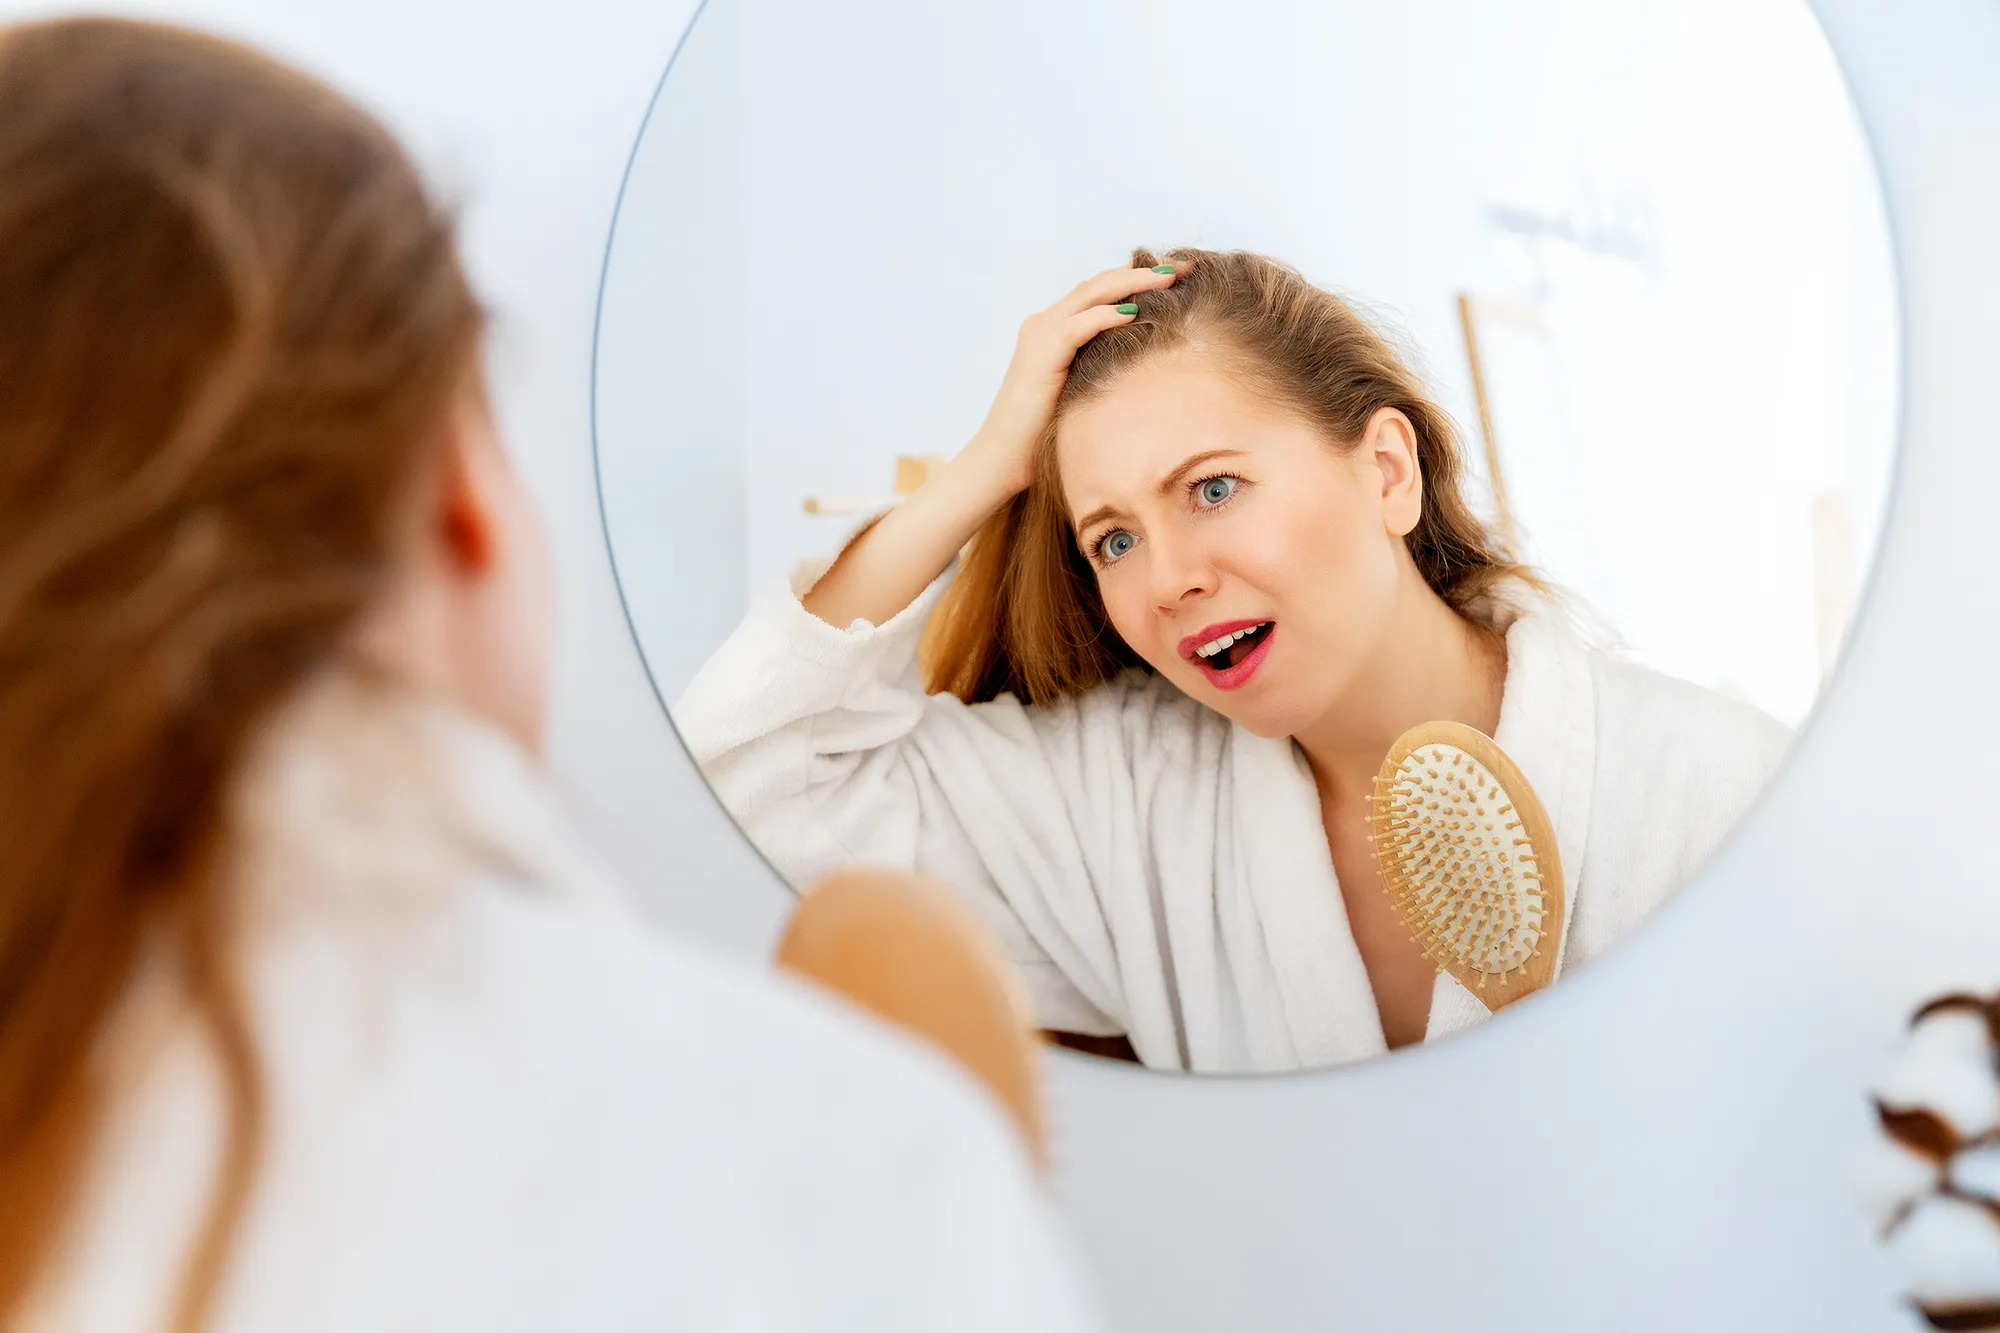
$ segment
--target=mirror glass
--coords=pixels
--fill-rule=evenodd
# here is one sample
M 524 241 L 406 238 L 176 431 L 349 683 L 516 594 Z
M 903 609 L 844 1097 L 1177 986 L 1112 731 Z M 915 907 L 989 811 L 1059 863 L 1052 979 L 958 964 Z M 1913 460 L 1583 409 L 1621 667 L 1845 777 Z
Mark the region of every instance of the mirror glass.
M 673 58 L 637 142 L 606 255 L 594 373 L 594 427 L 604 518 L 633 634 L 683 740 L 745 833 L 795 888 L 853 863 L 917 868 L 973 900 L 1019 967 L 1039 1023 L 1066 1044 L 1168 1070 L 1268 1073 L 1349 1063 L 1466 1029 L 1601 959 L 1695 873 L 1771 778 L 1833 668 L 1872 554 L 1890 480 L 1900 371 L 1894 276 L 1881 194 L 1853 106 L 1805 0 L 1243 0 L 1242 4 L 708 0 Z

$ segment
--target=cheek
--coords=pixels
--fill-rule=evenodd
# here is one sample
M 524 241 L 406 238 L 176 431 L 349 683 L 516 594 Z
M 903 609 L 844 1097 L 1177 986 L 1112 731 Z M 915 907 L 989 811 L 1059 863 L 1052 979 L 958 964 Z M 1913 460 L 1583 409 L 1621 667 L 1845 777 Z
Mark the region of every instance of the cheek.
M 1232 536 L 1232 573 L 1271 600 L 1271 611 L 1290 622 L 1329 664 L 1371 639 L 1395 593 L 1398 575 L 1395 542 L 1383 528 L 1379 515 L 1350 483 L 1313 486 L 1298 485 L 1278 491 L 1271 503 L 1246 516 Z
M 1381 543 L 1370 539 L 1366 516 L 1345 488 L 1323 485 L 1270 485 L 1229 521 L 1226 543 L 1217 554 L 1237 577 L 1286 602 L 1316 602 L 1329 596 L 1343 600 L 1357 590 L 1353 585 L 1371 579 Z
M 1146 591 L 1147 581 L 1140 567 L 1142 557 L 1132 556 L 1115 569 L 1097 574 L 1097 586 L 1108 620 L 1121 639 L 1150 663 L 1157 665 L 1157 653 L 1149 638 L 1155 618 Z

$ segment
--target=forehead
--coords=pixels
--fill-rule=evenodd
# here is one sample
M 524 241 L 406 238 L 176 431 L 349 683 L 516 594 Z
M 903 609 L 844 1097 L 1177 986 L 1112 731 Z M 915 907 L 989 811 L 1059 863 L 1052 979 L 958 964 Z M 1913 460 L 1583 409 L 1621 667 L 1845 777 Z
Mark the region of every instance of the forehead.
M 1191 455 L 1225 448 L 1250 453 L 1324 447 L 1316 432 L 1284 404 L 1274 401 L 1243 376 L 1229 374 L 1214 355 L 1189 347 L 1147 359 L 1116 378 L 1104 391 L 1063 415 L 1056 438 L 1056 455 L 1065 498 L 1074 517 L 1105 503 L 1129 507 L 1152 495 L 1159 481 Z

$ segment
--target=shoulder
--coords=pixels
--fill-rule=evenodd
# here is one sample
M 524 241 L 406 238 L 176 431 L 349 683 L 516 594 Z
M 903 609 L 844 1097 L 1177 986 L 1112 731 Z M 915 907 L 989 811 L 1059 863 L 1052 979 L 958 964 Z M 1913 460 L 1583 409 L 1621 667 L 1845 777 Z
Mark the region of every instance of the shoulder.
M 576 835 L 543 778 L 506 738 L 423 704 L 390 702 L 338 689 L 287 722 L 250 771 L 234 831 L 247 995 L 270 1112 L 254 1225 L 245 1229 L 240 1327 L 298 1327 L 296 1311 L 346 1311 L 420 1287 L 396 1313 L 407 1327 L 646 1326 L 729 1323 L 788 1328 L 962 1326 L 969 1301 L 1011 1311 L 1055 1284 L 995 1294 L 1010 1263 L 1044 1278 L 1058 1268 L 1023 1153 L 999 1108 L 942 1056 L 759 967 L 712 954 L 644 924 Z M 134 1103 L 173 1117 L 205 1101 L 198 1072 L 135 1079 Z M 125 1156 L 127 1198 L 147 1196 L 176 1153 Z M 110 1207 L 107 1226 L 137 1226 L 133 1208 Z
M 1753 766 L 1763 770 L 1774 767 L 1793 741 L 1793 730 L 1753 705 L 1606 652 L 1591 651 L 1592 671 L 1597 697 L 1599 744 L 1720 764 Z
M 569 967 L 558 965 L 545 949 L 552 932 L 535 922 L 532 947 L 524 940 L 518 966 L 535 971 L 548 1002 L 573 1004 L 576 1025 L 605 1025 L 619 1040 L 645 1047 L 609 1075 L 634 1079 L 696 1067 L 725 1073 L 714 1099 L 732 1119 L 743 1113 L 735 1093 L 720 1093 L 723 1084 L 758 1084 L 780 1094 L 761 1103 L 777 1119 L 815 1119 L 814 1135 L 830 1132 L 829 1114 L 865 1108 L 873 1122 L 901 1120 L 954 1134 L 1000 1127 L 1000 1119 L 950 1062 L 886 1027 L 772 970 L 715 954 L 695 945 L 613 920 L 577 917 L 553 933 L 573 952 Z M 685 1109 L 707 1099 L 677 1081 L 671 1096 Z
M 1585 962 L 1633 930 L 1696 873 L 1763 794 L 1787 753 L 1793 735 L 1787 727 L 1751 705 L 1623 659 L 1593 650 L 1595 757 L 1588 841 L 1568 952 L 1571 964 Z
M 1741 701 L 1621 659 L 1598 654 L 1594 670 L 1596 693 L 1596 795 L 1592 821 L 1594 842 L 1606 857 L 1620 844 L 1640 859 L 1617 873 L 1628 879 L 1641 880 L 1640 861 L 1658 871 L 1664 885 L 1679 884 L 1705 859 L 1765 791 L 1789 751 L 1793 732 L 1766 713 Z
M 534 899 L 496 885 L 486 908 L 500 921 L 493 932 L 497 1017 L 531 1036 L 523 1053 L 572 1086 L 647 1104 L 691 1137 L 707 1137 L 702 1153 L 762 1157 L 774 1151 L 761 1129 L 787 1142 L 779 1151 L 809 1173 L 868 1156 L 974 1153 L 1011 1147 L 1011 1131 L 983 1094 L 946 1059 L 866 1016 L 779 974 L 658 933 L 616 914 Z M 785 1176 L 746 1162 L 749 1178 L 781 1184 Z M 815 1165 L 811 1145 L 837 1142 L 842 1150 Z M 590 1099 L 578 1094 L 573 1105 L 583 1111 Z
M 533 981 L 521 990 L 567 1017 L 536 1045 L 546 1082 L 569 1088 L 560 1120 L 574 1127 L 580 1160 L 565 1169 L 618 1199 L 634 1225 L 677 1223 L 693 1197 L 735 1215 L 753 1239 L 741 1277 L 753 1292 L 786 1271 L 815 1326 L 832 1326 L 865 1313 L 872 1327 L 907 1328 L 970 1320 L 973 1327 L 1005 1310 L 1062 1324 L 1082 1308 L 1066 1305 L 1052 1223 L 1032 1183 L 1025 1153 L 996 1103 L 943 1056 L 800 983 L 659 935 L 580 915 L 552 934 L 540 922 L 525 923 L 517 970 Z M 1010 1270 L 1023 1289 L 1007 1294 L 998 1285 Z
M 285 1138 L 310 1148 L 315 1163 L 272 1161 L 288 1215 L 324 1233 L 329 1215 L 345 1206 L 352 1229 L 384 1236 L 357 1264 L 417 1253 L 439 1260 L 421 1300 L 443 1312 L 433 1327 L 552 1321 L 590 1325 L 678 1324 L 700 1312 L 785 1328 L 986 1326 L 983 1306 L 1069 1328 L 1083 1311 L 1023 1152 L 998 1107 L 941 1055 L 777 975 L 658 934 L 619 912 L 491 880 L 461 894 L 445 947 L 403 951 L 396 975 L 336 991 L 308 984 L 277 1000 L 269 1044 L 287 1043 L 278 1104 L 314 1108 Z M 419 1215 L 324 1192 L 322 1162 L 342 1157 L 355 1177 L 392 1181 L 417 1171 L 434 1199 Z M 388 1040 L 362 1068 L 317 1052 L 301 1059 L 306 1021 L 321 1032 L 376 1027 Z M 288 1272 L 313 1245 L 293 1242 L 270 1272 L 273 1291 L 313 1279 Z M 479 1200 L 533 1201 L 493 1211 Z M 1027 1275 L 1010 1292 L 1008 1270 Z

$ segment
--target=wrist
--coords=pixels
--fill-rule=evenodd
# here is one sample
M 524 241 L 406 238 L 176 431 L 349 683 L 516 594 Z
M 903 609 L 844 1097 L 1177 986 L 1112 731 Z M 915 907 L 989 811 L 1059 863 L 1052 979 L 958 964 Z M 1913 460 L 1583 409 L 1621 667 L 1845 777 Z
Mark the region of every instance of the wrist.
M 982 433 L 975 435 L 947 465 L 946 471 L 952 471 L 982 493 L 990 492 L 995 507 L 1006 502 L 1025 489 L 1032 479 L 1032 469 L 1025 450 L 1014 444 L 998 444 Z

